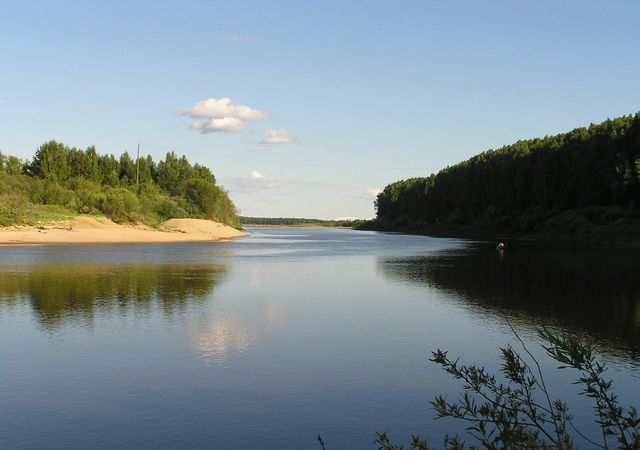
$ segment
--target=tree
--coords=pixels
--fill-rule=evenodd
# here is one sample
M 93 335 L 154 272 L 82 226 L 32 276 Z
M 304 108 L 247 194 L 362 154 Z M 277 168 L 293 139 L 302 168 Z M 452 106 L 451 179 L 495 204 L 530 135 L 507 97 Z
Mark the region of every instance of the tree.
M 414 178 L 390 183 L 375 200 L 377 224 L 410 229 L 418 225 L 463 226 L 473 225 L 474 229 L 482 228 L 486 231 L 518 231 L 522 225 L 529 231 L 546 224 L 530 223 L 527 217 L 532 210 L 538 211 L 538 216 L 552 216 L 561 211 L 600 207 L 620 208 L 626 211 L 628 217 L 638 217 L 637 207 L 640 203 L 640 113 L 552 136 L 522 141 L 493 150 L 487 150 L 467 160 L 446 168 L 426 178 Z
M 25 164 L 18 158 L 0 153 L 0 169 L 2 176 L 0 182 L 0 221 L 4 224 L 23 223 L 30 214 L 35 216 L 38 212 L 34 205 L 55 205 L 82 213 L 103 213 L 116 221 L 142 221 L 155 226 L 159 221 L 177 217 L 195 217 L 216 220 L 236 227 L 240 227 L 235 206 L 225 191 L 215 184 L 215 176 L 208 168 L 197 164 L 192 166 L 184 155 L 179 158 L 171 151 L 157 167 L 150 155 L 135 161 L 126 151 L 117 158 L 112 154 L 100 155 L 93 146 L 83 150 L 68 147 L 56 141 L 49 141 L 40 146 L 32 160 Z M 138 177 L 140 183 L 132 188 Z
M 123 185 L 128 185 L 136 183 L 136 161 L 133 160 L 128 153 L 129 152 L 125 152 L 120 156 L 119 165 L 119 177 Z
M 178 195 L 182 182 L 186 180 L 181 169 L 181 164 L 173 151 L 166 154 L 165 160 L 158 163 L 157 170 L 157 180 L 159 187 L 171 195 Z
M 54 182 L 63 182 L 67 180 L 71 174 L 68 163 L 67 158 L 69 151 L 63 144 L 53 140 L 44 144 L 37 150 L 32 162 L 28 167 L 28 171 L 31 175 Z
M 13 156 L 6 156 L 4 163 L 4 170 L 10 175 L 18 175 L 22 173 L 24 165 L 23 161 L 17 157 Z
M 216 208 L 216 203 L 219 193 L 215 185 L 202 179 L 193 178 L 184 182 L 182 186 L 182 195 L 188 203 L 190 212 L 197 216 L 208 218 L 212 218 Z
M 101 184 L 114 187 L 119 185 L 120 167 L 119 163 L 113 155 L 101 155 L 98 160 L 98 165 L 100 172 L 101 180 Z
M 139 182 L 141 185 L 145 183 L 151 183 L 155 181 L 157 176 L 156 171 L 156 166 L 151 156 L 149 155 L 145 158 L 140 158 L 138 162 Z

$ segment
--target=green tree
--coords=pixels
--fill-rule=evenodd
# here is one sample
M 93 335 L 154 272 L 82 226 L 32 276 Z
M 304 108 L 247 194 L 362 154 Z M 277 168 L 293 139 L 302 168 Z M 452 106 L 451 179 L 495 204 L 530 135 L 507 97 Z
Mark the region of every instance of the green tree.
M 124 152 L 120 157 L 119 164 L 119 177 L 123 185 L 130 185 L 136 183 L 136 174 L 137 170 L 136 165 L 136 161 L 131 158 L 128 152 Z
M 216 209 L 216 205 L 219 195 L 219 189 L 212 183 L 201 179 L 193 178 L 184 182 L 182 186 L 182 197 L 187 201 L 188 209 L 193 215 L 205 218 L 213 218 Z
M 10 175 L 18 175 L 23 172 L 24 164 L 22 160 L 17 157 L 13 156 L 6 156 L 4 163 L 4 170 Z
M 98 165 L 100 172 L 101 182 L 103 185 L 110 186 L 114 187 L 119 185 L 120 167 L 118 160 L 112 155 L 101 155 L 98 160 Z
M 193 177 L 193 168 L 187 160 L 185 156 L 178 158 L 174 152 L 168 152 L 164 160 L 157 164 L 157 181 L 160 187 L 171 195 L 174 196 L 179 195 L 183 183 L 188 179 Z
M 409 228 L 421 225 L 458 226 L 471 226 L 491 231 L 519 228 L 538 229 L 548 224 L 548 218 L 566 210 L 580 210 L 591 207 L 622 208 L 628 217 L 638 217 L 637 208 L 640 203 L 640 179 L 638 164 L 640 157 L 640 113 L 552 136 L 522 141 L 493 150 L 483 152 L 467 160 L 446 168 L 426 178 L 414 178 L 390 183 L 375 200 L 377 224 Z M 531 211 L 536 211 L 534 221 Z
M 71 174 L 67 159 L 70 150 L 62 144 L 53 140 L 44 144 L 37 150 L 32 162 L 28 167 L 28 172 L 32 175 L 41 178 L 49 180 L 55 183 L 59 182 L 63 182 L 67 180 Z

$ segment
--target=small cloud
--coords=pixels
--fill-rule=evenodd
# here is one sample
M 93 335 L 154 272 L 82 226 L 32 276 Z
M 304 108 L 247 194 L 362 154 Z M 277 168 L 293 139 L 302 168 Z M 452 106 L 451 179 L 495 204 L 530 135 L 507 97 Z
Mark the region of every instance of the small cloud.
M 249 106 L 233 102 L 230 98 L 225 97 L 220 99 L 212 98 L 203 100 L 195 104 L 192 108 L 179 112 L 179 116 L 186 116 L 195 119 L 190 128 L 204 133 L 215 132 L 236 132 L 245 128 L 244 121 L 254 121 L 266 119 L 267 115 L 260 111 Z
M 244 45 L 252 43 L 252 39 L 249 37 L 244 36 L 237 34 L 232 34 L 229 39 L 232 43 L 236 44 L 240 44 Z
M 190 126 L 191 129 L 201 131 L 202 133 L 219 132 L 235 132 L 240 131 L 246 126 L 238 119 L 230 117 L 218 118 L 220 119 L 213 118 L 209 119 L 205 118 L 195 120 Z
M 290 183 L 289 180 L 266 177 L 261 173 L 255 170 L 245 177 L 238 177 L 230 180 L 232 185 L 229 191 L 243 193 L 253 193 L 265 190 L 278 188 Z
M 243 120 L 264 120 L 267 115 L 249 106 L 233 102 L 230 98 L 225 97 L 220 99 L 212 98 L 203 100 L 197 103 L 190 109 L 181 112 L 180 115 L 195 118 L 207 117 L 208 118 L 224 118 L 228 117 Z
M 321 183 L 282 177 L 274 178 L 268 176 L 258 171 L 254 170 L 247 175 L 242 177 L 230 177 L 222 180 L 224 185 L 228 187 L 229 191 L 234 193 L 247 194 L 255 193 L 271 189 L 310 186 L 319 186 Z
M 378 194 L 380 194 L 383 190 L 380 188 L 367 188 L 363 194 L 364 198 L 369 199 L 373 199 L 377 198 Z
M 273 145 L 288 144 L 294 142 L 294 138 L 291 133 L 283 129 L 272 129 L 265 132 L 263 138 L 260 142 L 261 145 Z

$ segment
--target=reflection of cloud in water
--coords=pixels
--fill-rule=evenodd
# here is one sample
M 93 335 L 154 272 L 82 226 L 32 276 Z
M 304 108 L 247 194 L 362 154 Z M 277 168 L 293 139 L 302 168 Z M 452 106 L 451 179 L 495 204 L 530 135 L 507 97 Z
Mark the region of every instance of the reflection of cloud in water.
M 288 311 L 284 303 L 280 303 L 265 301 L 236 311 L 216 314 L 212 317 L 200 317 L 191 324 L 191 346 L 197 350 L 202 358 L 212 363 L 220 363 L 231 356 L 249 351 L 258 344 L 265 334 L 282 329 L 288 320 Z
M 221 362 L 231 354 L 244 352 L 256 343 L 258 337 L 255 329 L 252 329 L 235 320 L 221 317 L 213 319 L 209 324 L 202 329 L 197 331 L 192 339 L 192 344 L 201 354 L 204 359 L 213 362 Z
M 279 329 L 283 327 L 286 323 L 288 318 L 288 310 L 284 304 L 267 303 L 263 305 L 262 312 L 264 319 L 265 323 L 267 324 L 269 329 Z

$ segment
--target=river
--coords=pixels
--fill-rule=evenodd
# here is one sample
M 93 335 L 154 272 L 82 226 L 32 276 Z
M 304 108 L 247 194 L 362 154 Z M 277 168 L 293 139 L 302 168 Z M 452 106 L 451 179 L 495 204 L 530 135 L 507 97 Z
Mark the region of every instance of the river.
M 499 347 L 511 344 L 519 348 L 511 326 L 540 361 L 552 394 L 569 401 L 576 423 L 586 434 L 598 437 L 588 399 L 577 395 L 574 372 L 559 369 L 544 356 L 536 330 L 539 326 L 578 334 L 596 342 L 623 403 L 640 405 L 640 258 L 637 254 L 545 248 L 515 243 L 499 254 L 492 243 L 346 230 L 303 228 L 253 228 L 250 237 L 230 243 L 209 243 L 0 247 L 0 447 L 57 449 L 116 448 L 320 449 L 316 437 L 321 434 L 328 449 L 372 449 L 375 431 L 388 431 L 398 442 L 408 442 L 412 434 L 421 434 L 438 446 L 445 432 L 464 432 L 464 425 L 447 419 L 435 420 L 429 402 L 439 392 L 454 398 L 461 385 L 428 360 L 433 349 L 445 349 L 465 362 L 500 368 Z

